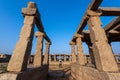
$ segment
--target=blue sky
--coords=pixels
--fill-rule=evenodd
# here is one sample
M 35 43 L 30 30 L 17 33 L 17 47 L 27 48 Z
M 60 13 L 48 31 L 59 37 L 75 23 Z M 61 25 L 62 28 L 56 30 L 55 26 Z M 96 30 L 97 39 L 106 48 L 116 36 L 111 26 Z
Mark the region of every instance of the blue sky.
M 41 18 L 44 28 L 46 32 L 50 38 L 52 42 L 50 53 L 71 53 L 71 48 L 69 45 L 70 40 L 72 39 L 73 35 L 77 29 L 80 22 L 88 5 L 92 0 L 30 0 L 36 2 L 37 5 L 40 13 L 41 14 Z M 4 53 L 11 54 L 13 51 L 15 47 L 17 40 L 18 42 L 20 32 L 22 27 L 24 18 L 23 17 L 21 13 L 21 9 L 27 6 L 27 2 L 28 4 L 29 0 L 0 0 L 0 53 Z M 120 0 L 104 0 L 101 5 L 101 6 L 105 7 L 105 6 L 109 7 L 113 6 L 114 7 L 120 7 Z M 115 53 L 119 53 L 120 51 L 120 43 L 112 43 L 112 46 Z M 102 23 L 103 21 L 103 26 L 105 25 L 112 20 L 113 17 L 101 17 Z M 36 43 L 36 39 L 34 38 L 33 44 L 32 53 L 35 53 Z M 87 46 L 83 42 L 84 53 L 88 53 L 88 51 Z M 35 26 L 35 31 L 37 31 L 37 29 Z M 44 52 L 45 50 L 45 45 L 44 47 Z

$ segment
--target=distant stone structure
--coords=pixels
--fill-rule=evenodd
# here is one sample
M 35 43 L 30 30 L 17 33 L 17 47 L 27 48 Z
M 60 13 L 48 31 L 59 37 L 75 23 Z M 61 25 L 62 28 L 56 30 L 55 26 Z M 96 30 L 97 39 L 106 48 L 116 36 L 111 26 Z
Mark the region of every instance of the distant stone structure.
M 120 17 L 118 17 L 115 19 L 110 23 L 106 26 L 105 26 L 103 30 L 102 25 L 102 23 L 100 19 L 100 16 L 120 16 L 120 8 L 112 8 L 106 7 L 108 8 L 102 8 L 98 6 L 101 4 L 102 0 L 92 0 L 92 2 L 87 9 L 79 26 L 78 29 L 74 35 L 71 41 L 70 41 L 72 56 L 71 72 L 72 79 L 75 80 L 119 80 L 120 76 L 120 74 L 118 66 L 115 58 L 113 54 L 112 49 L 110 45 L 111 42 L 116 41 L 120 41 L 120 35 L 119 37 L 120 29 Z M 86 67 L 85 63 L 85 59 L 83 55 L 82 42 L 86 42 L 87 46 L 88 45 L 90 55 L 92 62 L 92 63 L 95 67 L 96 68 Z M 90 29 L 86 31 L 82 30 L 84 29 L 87 24 L 89 28 Z M 74 55 L 76 55 L 75 52 L 77 52 L 77 57 Z M 77 47 L 77 49 L 73 49 L 75 48 L 76 45 Z M 76 50 L 78 51 L 75 51 Z
M 11 55 L 5 54 L 0 54 L 0 63 L 4 63 L 9 62 Z
M 57 65 L 56 64 L 58 65 L 58 62 L 61 57 L 64 65 L 64 63 L 69 65 L 70 65 L 70 64 L 72 61 L 72 55 L 70 54 L 49 54 L 49 56 L 48 54 L 49 58 L 48 62 L 49 60 L 49 65 L 55 65 L 53 64 Z M 8 63 L 10 59 L 11 55 L 4 54 L 0 54 L 0 63 Z M 86 64 L 91 64 L 92 63 L 93 64 L 91 57 L 91 55 L 88 54 L 84 55 L 85 63 Z M 34 56 L 36 55 L 30 55 L 29 59 L 28 60 L 28 64 L 33 64 L 34 60 Z M 115 54 L 114 56 L 118 64 L 120 63 L 120 55 L 119 54 Z M 43 55 L 43 59 L 44 57 L 46 55 Z M 76 56 L 77 56 L 77 55 L 76 54 Z

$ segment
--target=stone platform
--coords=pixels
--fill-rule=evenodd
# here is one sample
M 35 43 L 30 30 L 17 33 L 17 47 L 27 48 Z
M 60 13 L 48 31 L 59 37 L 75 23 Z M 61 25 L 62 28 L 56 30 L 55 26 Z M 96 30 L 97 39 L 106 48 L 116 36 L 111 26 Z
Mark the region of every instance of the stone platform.
M 46 65 L 44 66 L 43 66 L 39 68 L 30 68 L 26 70 L 28 71 L 18 72 L 20 73 L 14 72 L 9 72 L 1 74 L 0 75 L 0 80 L 46 80 L 48 70 L 48 66 Z
M 81 66 L 77 64 L 72 64 L 71 69 L 71 75 L 73 79 L 74 80 L 120 80 L 120 73 L 118 72 L 114 73 L 116 72 L 101 72 L 94 68 L 89 67 L 85 66 Z

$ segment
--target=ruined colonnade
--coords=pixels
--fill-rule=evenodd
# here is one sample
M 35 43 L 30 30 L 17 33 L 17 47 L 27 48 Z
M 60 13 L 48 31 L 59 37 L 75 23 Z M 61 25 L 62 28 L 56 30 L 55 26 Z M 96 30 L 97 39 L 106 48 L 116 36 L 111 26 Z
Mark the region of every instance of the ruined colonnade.
M 45 64 L 48 65 L 49 63 L 48 64 L 49 56 L 48 58 L 49 52 L 49 50 L 51 42 L 50 39 L 49 39 L 44 31 L 44 29 L 41 22 L 40 17 L 40 15 L 37 8 L 35 3 L 31 2 L 29 2 L 27 8 L 23 8 L 22 11 L 22 13 L 25 19 L 24 20 L 24 24 L 21 31 L 19 41 L 18 41 L 14 50 L 11 58 L 8 65 L 7 69 L 8 71 L 17 72 L 26 71 L 27 69 L 28 58 L 29 58 L 31 51 L 32 46 L 32 42 L 34 35 L 34 25 L 36 24 L 39 31 L 35 34 L 37 39 L 36 52 L 33 64 L 35 68 L 36 67 L 40 67 Z M 44 38 L 46 41 L 46 50 L 44 60 L 43 57 L 43 44 L 44 46 L 43 42 Z
M 119 69 L 115 58 L 111 47 L 110 44 L 110 42 L 120 41 L 119 32 L 120 32 L 119 28 L 120 21 L 120 17 L 117 18 L 110 23 L 106 26 L 103 29 L 102 27 L 102 23 L 100 17 L 101 16 L 120 16 L 120 8 L 108 8 L 108 7 L 103 8 L 99 7 L 102 1 L 103 0 L 93 0 L 87 9 L 77 30 L 72 39 L 70 42 L 71 48 L 72 61 L 71 68 L 71 75 L 73 79 L 78 80 L 101 80 L 105 79 L 106 80 L 110 80 L 114 77 L 111 76 L 111 73 L 117 76 L 115 80 L 118 80 L 119 77 L 116 73 L 118 73 L 119 75 Z M 94 69 L 90 67 L 85 67 L 87 66 L 85 62 L 84 54 L 83 53 L 82 42 L 84 42 L 88 45 L 89 53 L 91 58 L 91 62 L 94 66 L 95 69 Z M 89 29 L 90 30 L 83 30 L 86 26 L 87 24 Z M 104 76 L 103 75 L 109 76 L 107 78 Z M 93 77 L 94 74 L 97 77 Z M 92 71 L 92 74 L 89 73 Z M 106 73 L 101 73 L 101 72 L 105 72 Z M 80 75 L 83 74 L 84 76 Z M 98 75 L 95 74 L 100 74 Z M 113 72 L 117 72 L 115 73 Z

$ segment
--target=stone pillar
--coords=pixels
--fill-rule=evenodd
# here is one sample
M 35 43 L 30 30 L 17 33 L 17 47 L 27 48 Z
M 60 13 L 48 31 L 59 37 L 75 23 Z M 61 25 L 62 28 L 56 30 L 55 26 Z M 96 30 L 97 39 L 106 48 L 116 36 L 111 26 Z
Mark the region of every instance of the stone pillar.
M 90 17 L 88 21 L 89 31 L 90 29 L 90 34 L 91 42 L 92 42 L 95 54 L 95 60 L 96 66 L 99 71 L 103 71 L 114 72 L 118 71 L 118 67 L 113 54 L 109 44 L 108 43 L 108 42 L 104 29 L 102 29 L 101 25 L 103 24 L 101 23 L 99 15 L 95 14 L 97 15 L 92 14 L 91 16 L 90 14 Z
M 54 53 L 54 60 L 56 63 L 56 55 Z
M 35 3 L 30 2 L 28 5 L 27 9 L 26 7 L 26 12 L 24 13 L 25 12 L 21 12 L 23 13 L 25 17 L 24 22 L 24 24 L 21 31 L 19 41 L 18 41 L 14 50 L 11 58 L 8 65 L 7 70 L 9 71 L 13 71 L 17 72 L 24 71 L 27 69 L 27 65 L 28 59 L 30 55 L 32 46 L 32 42 L 34 33 L 34 24 L 35 16 L 34 16 L 36 12 L 32 12 L 32 10 L 30 14 L 29 12 L 32 7 L 32 9 L 36 9 L 36 7 Z M 29 13 L 29 15 L 27 14 L 25 13 Z
M 50 43 L 48 42 L 46 42 L 46 52 L 45 52 L 43 64 L 49 64 L 49 53 Z
M 66 62 L 66 55 L 64 55 L 64 62 Z
M 82 42 L 82 37 L 81 39 L 82 36 L 78 34 L 76 34 L 77 40 L 76 38 L 77 50 L 78 55 L 77 53 L 78 57 L 78 63 L 81 65 L 85 65 L 85 58 L 83 53 Z
M 95 66 L 95 64 L 94 51 L 92 45 L 92 43 L 90 42 L 86 42 L 86 43 L 88 46 L 90 56 L 92 64 L 94 64 Z
M 37 39 L 36 52 L 34 59 L 34 63 L 33 61 L 34 67 L 41 67 L 43 63 L 43 55 L 42 57 L 43 53 L 43 41 L 44 33 L 40 32 L 37 32 L 36 35 Z
M 72 63 L 76 62 L 76 58 L 75 49 L 75 43 L 74 42 L 70 42 L 72 55 Z
M 51 55 L 49 55 L 49 62 L 51 62 Z

